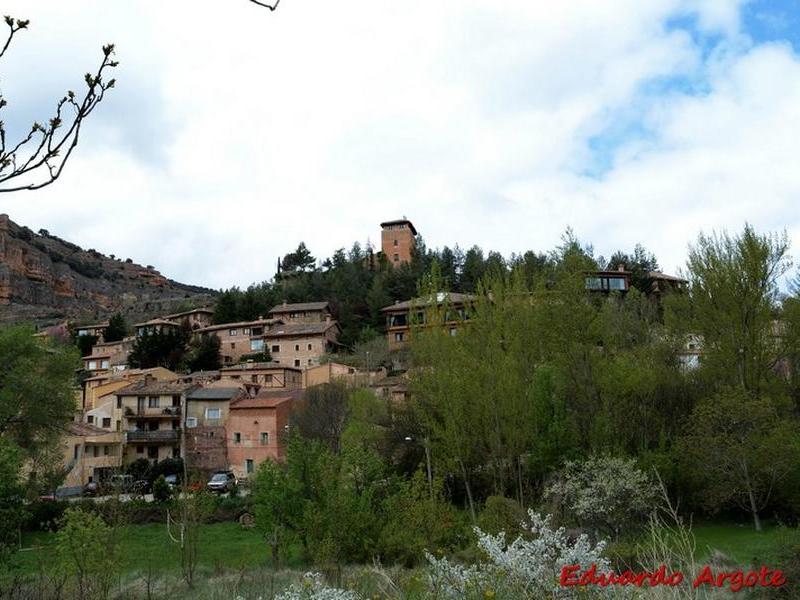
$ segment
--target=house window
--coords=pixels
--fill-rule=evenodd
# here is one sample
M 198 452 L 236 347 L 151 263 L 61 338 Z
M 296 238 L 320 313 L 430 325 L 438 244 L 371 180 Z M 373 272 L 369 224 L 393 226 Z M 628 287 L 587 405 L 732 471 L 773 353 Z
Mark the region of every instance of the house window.
M 103 454 L 104 456 L 108 456 L 110 453 L 110 449 L 108 445 L 104 445 L 103 448 Z
M 96 370 L 97 368 L 97 362 L 95 361 L 88 361 L 88 370 Z
M 263 327 L 254 327 L 252 328 L 251 329 L 251 335 L 256 336 L 262 335 L 263 333 Z
M 101 361 L 101 368 L 104 369 L 108 369 L 109 367 L 109 362 L 108 360 L 105 360 Z
M 404 333 L 402 332 L 396 332 L 394 335 L 394 341 L 397 342 L 403 342 L 404 340 Z
M 98 446 L 92 446 L 92 451 L 93 457 L 97 458 L 99 455 L 99 450 L 100 450 Z
M 280 351 L 280 346 L 278 345 L 272 345 L 271 350 L 272 353 L 279 353 Z
M 178 395 L 173 395 L 172 398 L 172 405 L 173 407 L 177 407 L 180 406 L 180 396 Z
M 233 440 L 234 444 L 240 444 L 241 442 L 241 432 L 234 432 L 233 436 Z
M 93 424 L 94 420 L 94 416 L 92 415 L 88 415 L 87 417 L 87 421 L 89 424 Z
M 264 379 L 265 383 L 269 383 L 270 385 L 273 381 L 273 375 L 271 374 L 266 374 L 264 377 Z
M 393 256 L 394 263 L 395 262 L 399 262 L 399 254 L 395 253 Z
M 197 426 L 197 418 L 195 417 L 187 417 L 186 420 L 186 426 L 189 428 L 193 428 Z
M 254 471 L 254 463 L 253 459 L 246 459 L 245 462 L 245 470 L 247 474 L 252 474 Z
M 295 359 L 294 362 L 294 366 L 296 367 L 300 367 L 300 361 L 299 359 Z
M 144 446 L 140 446 L 137 446 L 136 450 L 137 454 L 143 454 L 144 452 Z
M 243 335 L 248 335 L 248 337 L 251 333 L 251 329 L 249 328 L 243 328 Z
M 229 336 L 232 337 L 233 337 L 238 335 L 238 330 L 236 329 L 230 329 L 229 332 Z
M 121 409 L 122 407 L 122 398 L 118 396 L 117 397 L 117 402 L 116 400 L 117 409 Z
M 121 431 L 121 422 L 120 420 L 116 420 L 116 430 L 117 432 Z
M 251 375 L 251 382 L 253 383 L 257 383 L 258 381 L 258 376 L 256 375 Z
M 312 359 L 309 358 L 307 361 L 307 364 L 310 365 L 312 364 Z
M 261 445 L 268 445 L 269 440 L 269 436 L 268 432 L 261 432 L 260 435 L 260 441 Z
M 254 352 L 259 352 L 263 351 L 264 347 L 264 339 L 255 339 L 250 341 L 250 350 Z
M 221 418 L 221 408 L 206 408 L 205 414 L 205 418 L 215 420 Z
M 295 347 L 295 351 L 299 351 L 300 346 L 298 345 L 300 344 L 296 344 Z
M 102 427 L 105 428 L 110 429 L 111 425 L 111 418 L 109 417 L 104 417 L 102 420 Z
M 235 343 L 230 343 L 230 347 L 232 350 L 235 349 Z
M 156 396 L 152 396 L 148 397 L 148 407 L 151 408 L 159 408 L 160 402 L 160 397 Z
M 149 446 L 147 450 L 147 454 L 148 458 L 155 459 L 159 458 L 158 457 L 158 447 L 156 446 Z
M 312 345 L 310 342 L 307 346 L 307 348 L 310 352 L 312 349 Z
M 453 328 L 450 328 L 449 333 L 451 337 L 455 337 L 457 334 L 457 330 L 455 327 L 451 327 Z

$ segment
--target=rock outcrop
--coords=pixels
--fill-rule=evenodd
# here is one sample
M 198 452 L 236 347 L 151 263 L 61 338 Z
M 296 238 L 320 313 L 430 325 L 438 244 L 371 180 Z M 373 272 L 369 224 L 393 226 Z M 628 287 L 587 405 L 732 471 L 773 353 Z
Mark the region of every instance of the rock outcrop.
M 165 277 L 152 267 L 135 264 L 130 259 L 122 260 L 104 255 L 94 250 L 85 250 L 43 230 L 36 233 L 11 221 L 7 214 L 0 216 L 0 323 L 31 321 L 43 325 L 65 320 L 102 319 L 120 311 L 132 320 L 148 318 L 160 314 L 175 312 L 187 306 L 210 305 L 213 301 L 214 291 L 205 288 L 178 283 Z

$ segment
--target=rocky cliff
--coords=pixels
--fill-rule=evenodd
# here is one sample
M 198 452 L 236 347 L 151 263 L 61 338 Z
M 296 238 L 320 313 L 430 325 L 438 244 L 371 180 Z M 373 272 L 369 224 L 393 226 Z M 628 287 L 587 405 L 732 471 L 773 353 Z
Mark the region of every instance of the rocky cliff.
M 214 291 L 207 289 L 183 284 L 167 279 L 151 266 L 141 266 L 128 259 L 123 260 L 101 254 L 94 250 L 84 250 L 43 230 L 35 233 L 26 227 L 17 225 L 4 214 L 0 218 L 0 322 L 32 321 L 41 325 L 66 320 L 87 320 L 102 319 L 116 312 L 122 312 L 130 321 L 213 303 Z

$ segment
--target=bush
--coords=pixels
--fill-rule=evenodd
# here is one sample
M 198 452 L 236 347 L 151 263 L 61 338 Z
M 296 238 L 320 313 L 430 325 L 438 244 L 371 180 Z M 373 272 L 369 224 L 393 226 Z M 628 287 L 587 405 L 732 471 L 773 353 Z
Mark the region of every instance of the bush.
M 796 598 L 800 597 L 800 529 L 785 529 L 780 532 L 778 545 L 774 562 L 775 567 L 783 571 L 787 581 L 786 585 L 779 588 L 775 591 L 775 596 L 782 598 Z
M 504 530 L 509 537 L 516 537 L 522 533 L 522 524 L 525 520 L 527 515 L 523 507 L 515 500 L 499 496 L 490 496 L 486 501 L 485 506 L 478 518 L 477 524 L 482 531 L 495 535 Z
M 164 475 L 162 474 L 153 482 L 153 496 L 156 503 L 164 504 L 170 500 L 172 496 L 172 490 L 166 480 Z
M 58 522 L 62 517 L 69 503 L 65 501 L 36 501 L 27 506 L 27 519 L 25 525 L 25 529 L 29 531 L 56 531 L 58 527 Z

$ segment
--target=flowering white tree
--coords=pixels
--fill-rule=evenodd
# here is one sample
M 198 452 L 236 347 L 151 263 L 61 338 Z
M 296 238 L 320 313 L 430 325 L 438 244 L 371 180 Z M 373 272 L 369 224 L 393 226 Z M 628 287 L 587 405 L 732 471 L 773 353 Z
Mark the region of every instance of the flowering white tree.
M 284 591 L 276 596 L 274 600 L 358 600 L 359 596 L 356 592 L 327 587 L 320 573 L 309 572 L 304 575 L 301 583 L 292 585 Z
M 512 598 L 567 598 L 576 591 L 561 586 L 560 579 L 562 567 L 572 565 L 580 565 L 582 569 L 588 569 L 594 564 L 600 572 L 610 571 L 610 562 L 601 556 L 606 544 L 602 541 L 593 546 L 586 535 L 582 535 L 574 541 L 570 541 L 564 528 L 552 529 L 550 515 L 543 517 L 529 509 L 529 522 L 521 524 L 526 533 L 526 537 L 519 536 L 512 543 L 507 543 L 504 532 L 494 535 L 487 534 L 476 527 L 475 532 L 478 537 L 478 546 L 486 555 L 489 560 L 467 567 L 452 563 L 445 558 L 438 559 L 429 554 L 425 555 L 431 565 L 428 577 L 431 592 L 437 597 L 458 599 L 467 598 L 505 597 Z M 585 598 L 591 592 L 584 588 L 579 591 Z
M 582 525 L 618 537 L 624 526 L 643 524 L 655 505 L 659 487 L 638 467 L 634 459 L 607 457 L 591 457 L 583 462 L 567 462 L 556 481 L 545 490 L 545 496 L 559 504 Z

